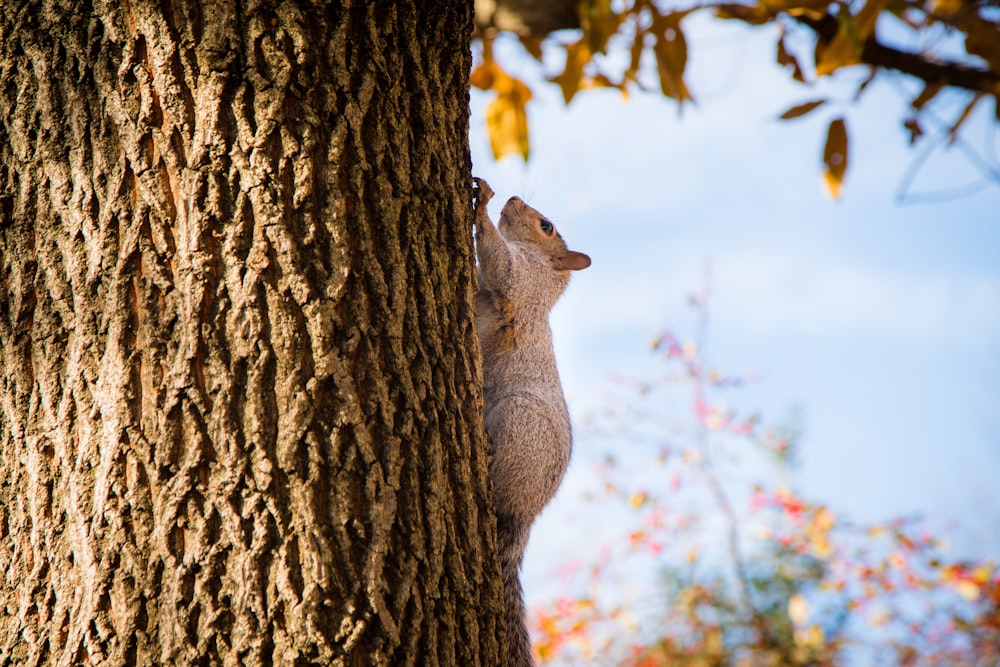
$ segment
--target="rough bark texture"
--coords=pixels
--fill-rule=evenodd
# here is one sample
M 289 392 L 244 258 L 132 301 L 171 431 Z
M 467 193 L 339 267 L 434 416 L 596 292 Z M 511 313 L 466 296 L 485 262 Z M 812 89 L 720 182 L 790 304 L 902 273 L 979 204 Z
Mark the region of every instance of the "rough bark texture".
M 474 329 L 467 87 L 471 2 L 441 1 L 319 3 L 191 0 L 79 2 L 40 1 L 0 3 L 0 573 L 0 664 L 55 665 L 496 665 L 502 663 L 502 596 L 488 501 L 478 350 Z

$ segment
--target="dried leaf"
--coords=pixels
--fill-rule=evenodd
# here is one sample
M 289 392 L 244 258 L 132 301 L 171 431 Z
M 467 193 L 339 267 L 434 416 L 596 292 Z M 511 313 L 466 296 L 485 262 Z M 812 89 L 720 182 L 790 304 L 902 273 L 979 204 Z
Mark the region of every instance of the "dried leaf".
M 568 105 L 577 92 L 581 89 L 581 84 L 583 80 L 584 68 L 591 58 L 591 53 L 583 38 L 574 43 L 566 46 L 566 64 L 563 73 L 549 80 L 558 84 L 562 90 L 564 101 Z
M 645 33 L 637 27 L 633 42 L 630 51 L 630 64 L 624 75 L 624 79 L 636 82 L 636 78 L 641 65 L 641 57 L 645 47 Z
M 962 0 L 933 0 L 931 4 L 933 13 L 939 16 L 952 16 L 957 14 L 962 10 L 963 6 Z
M 481 40 L 482 44 L 482 63 L 475 68 L 470 75 L 470 84 L 474 87 L 484 90 L 490 90 L 494 85 L 496 71 L 503 72 L 496 63 L 493 57 L 492 48 L 492 39 L 483 36 Z
M 588 2 L 582 2 L 577 6 L 584 34 L 584 39 L 591 53 L 605 53 L 610 37 L 616 34 L 627 13 L 614 11 L 609 0 L 592 0 Z
M 1000 25 L 982 18 L 974 18 L 966 22 L 966 48 L 968 53 L 976 55 L 987 61 L 994 72 L 1000 71 L 1000 40 L 998 36 L 1000 32 Z
M 824 174 L 824 180 L 827 188 L 833 198 L 839 198 L 841 188 L 848 164 L 848 138 L 845 121 L 842 117 L 832 121 L 829 126 L 824 150 L 823 159 L 825 167 Z
M 585 83 L 585 87 L 602 88 L 615 88 L 620 89 L 623 93 L 627 93 L 624 79 L 620 82 L 616 82 L 612 80 L 604 74 L 599 73 L 588 79 Z
M 754 5 L 749 5 L 733 3 L 715 4 L 715 13 L 718 18 L 740 20 L 751 25 L 762 25 L 768 23 L 774 18 L 775 12 L 762 4 Z
M 807 114 L 827 102 L 827 99 L 818 99 L 791 107 L 779 116 L 779 119 L 784 120 L 788 120 L 798 118 Z
M 484 62 L 475 68 L 470 75 L 470 82 L 471 86 L 484 90 L 488 90 L 492 88 L 494 84 L 494 75 L 496 67 L 492 62 L 486 63 Z
M 687 60 L 687 47 L 685 37 L 680 27 L 680 20 L 687 12 L 679 12 L 654 19 L 654 28 L 656 36 L 656 41 L 653 48 L 657 63 L 662 93 L 667 97 L 675 99 L 680 103 L 692 98 L 683 78 Z
M 868 0 L 857 15 L 852 16 L 843 5 L 838 13 L 839 30 L 829 43 L 818 42 L 816 48 L 816 70 L 817 76 L 827 75 L 842 67 L 859 64 L 864 42 L 874 34 L 877 17 L 890 0 Z
M 529 157 L 530 147 L 526 109 L 526 104 L 531 98 L 531 91 L 523 82 L 508 75 L 497 66 L 495 74 L 495 88 L 498 97 L 488 104 L 486 111 L 486 123 L 492 151 L 495 159 L 500 160 L 508 155 L 519 154 L 526 162 Z
M 814 20 L 818 20 L 825 16 L 830 5 L 833 4 L 832 0 L 773 0 L 767 4 L 773 9 L 778 9 L 785 12 L 794 17 L 805 16 Z
M 519 40 L 525 50 L 537 61 L 542 62 L 543 56 L 542 46 L 544 39 L 544 37 L 519 35 Z
M 779 65 L 784 66 L 792 65 L 793 69 L 793 79 L 801 82 L 805 82 L 803 71 L 796 56 L 789 52 L 786 47 L 783 33 L 777 44 L 777 61 Z

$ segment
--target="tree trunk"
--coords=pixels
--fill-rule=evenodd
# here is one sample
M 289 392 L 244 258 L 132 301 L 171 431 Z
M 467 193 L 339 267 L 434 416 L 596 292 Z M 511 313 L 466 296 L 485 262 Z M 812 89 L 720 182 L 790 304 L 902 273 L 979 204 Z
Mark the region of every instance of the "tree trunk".
M 0 572 L 0 665 L 496 665 L 502 663 L 502 595 L 489 499 L 478 348 L 475 335 L 468 106 L 470 1 L 308 3 L 207 0 L 10 1 L 0 3 Z

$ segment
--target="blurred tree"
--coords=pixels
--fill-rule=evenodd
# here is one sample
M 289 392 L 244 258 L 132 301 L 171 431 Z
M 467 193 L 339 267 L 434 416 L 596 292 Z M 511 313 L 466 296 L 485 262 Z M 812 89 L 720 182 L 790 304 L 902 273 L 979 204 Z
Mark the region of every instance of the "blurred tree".
M 525 106 L 532 96 L 528 86 L 507 74 L 493 56 L 492 42 L 500 32 L 514 33 L 530 54 L 542 62 L 542 43 L 563 54 L 564 65 L 549 78 L 560 87 L 567 105 L 580 91 L 597 87 L 614 87 L 624 92 L 649 87 L 641 73 L 647 59 L 655 68 L 658 91 L 681 105 L 693 99 L 685 76 L 689 50 L 683 21 L 691 14 L 706 13 L 755 27 L 770 27 L 775 37 L 775 60 L 796 81 L 807 83 L 850 67 L 865 67 L 870 74 L 857 85 L 854 96 L 859 99 L 874 79 L 891 70 L 922 84 L 902 122 L 914 144 L 927 134 L 926 124 L 941 125 L 948 141 L 953 142 L 976 106 L 992 102 L 1000 120 L 1000 7 L 988 0 L 786 0 L 739 3 L 718 1 L 680 3 L 657 0 L 560 0 L 553 2 L 526 0 L 476 0 L 476 26 L 483 53 L 472 75 L 473 86 L 496 93 L 487 111 L 487 123 L 495 158 L 517 153 L 528 160 L 529 144 Z M 847 169 L 849 144 L 845 120 L 837 117 L 830 122 L 823 150 L 826 183 L 832 195 L 838 196 Z M 928 104 L 945 90 L 953 90 L 961 101 L 950 118 L 940 121 Z M 801 117 L 828 102 L 822 98 L 796 104 L 779 116 L 785 120 Z M 994 180 L 1000 181 L 1000 168 L 983 162 L 977 165 Z M 628 59 L 603 57 L 614 52 L 628 53 Z M 811 49 L 792 48 L 805 42 L 811 43 Z M 920 45 L 909 50 L 894 44 Z M 882 36 L 891 30 L 893 39 Z
M 622 438 L 654 457 L 609 455 L 601 466 L 601 504 L 618 500 L 620 534 L 604 546 L 595 562 L 576 563 L 565 570 L 581 591 L 535 612 L 537 651 L 545 664 L 621 664 L 626 667 L 783 666 L 820 667 L 849 664 L 994 667 L 1000 659 L 1000 567 L 992 561 L 966 562 L 949 557 L 942 543 L 915 519 L 897 519 L 873 526 L 857 525 L 828 506 L 808 501 L 788 484 L 797 446 L 798 428 L 769 425 L 760 415 L 738 413 L 725 398 L 749 386 L 754 377 L 730 375 L 713 367 L 707 356 L 708 290 L 689 299 L 698 320 L 697 334 L 687 338 L 669 330 L 658 336 L 652 347 L 663 366 L 651 377 L 625 381 L 622 403 L 609 402 L 608 415 L 594 415 L 587 425 L 597 434 L 613 436 L 608 452 L 622 452 Z

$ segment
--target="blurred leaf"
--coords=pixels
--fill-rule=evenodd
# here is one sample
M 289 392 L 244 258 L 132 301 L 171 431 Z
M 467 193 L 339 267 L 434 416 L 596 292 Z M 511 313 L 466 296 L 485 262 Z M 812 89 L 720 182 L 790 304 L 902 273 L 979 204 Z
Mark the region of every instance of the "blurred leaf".
M 766 4 L 773 9 L 779 9 L 794 17 L 799 16 L 806 16 L 813 19 L 820 19 L 826 14 L 829 6 L 834 3 L 830 0 L 775 0 Z
M 788 120 L 798 118 L 807 114 L 827 102 L 827 99 L 818 99 L 791 107 L 779 116 L 779 119 L 784 120 Z
M 809 613 L 809 606 L 805 597 L 800 593 L 795 593 L 788 599 L 787 610 L 788 616 L 792 623 L 798 626 L 803 626 L 808 619 Z
M 805 81 L 802 69 L 796 56 L 788 51 L 785 44 L 785 35 L 782 34 L 777 43 L 777 61 L 779 65 L 784 66 L 792 65 L 793 71 L 793 79 L 801 82 Z
M 530 150 L 527 118 L 525 105 L 531 98 L 531 91 L 523 82 L 508 75 L 495 65 L 493 89 L 497 91 L 497 97 L 489 103 L 486 109 L 486 122 L 492 151 L 495 159 L 500 160 L 508 155 L 519 154 L 527 162 Z
M 839 198 L 841 188 L 848 164 L 848 137 L 844 118 L 838 118 L 831 122 L 829 126 L 824 150 L 823 159 L 825 167 L 824 174 L 824 181 L 829 192 L 833 198 Z
M 934 14 L 941 16 L 948 16 L 956 14 L 960 12 L 963 6 L 963 0 L 931 0 L 931 7 Z
M 524 49 L 534 58 L 538 61 L 542 63 L 543 54 L 542 45 L 545 37 L 532 35 L 531 36 L 519 35 L 519 40 Z
M 574 43 L 566 46 L 566 64 L 563 73 L 549 80 L 559 85 L 562 91 L 565 103 L 568 105 L 577 92 L 582 88 L 581 84 L 583 80 L 583 72 L 585 65 L 591 60 L 591 52 L 585 43 L 585 39 L 581 39 Z
M 491 62 L 481 64 L 474 69 L 470 75 L 470 84 L 474 87 L 484 90 L 488 90 L 494 86 L 494 75 L 496 66 Z
M 637 28 L 630 51 L 630 63 L 628 68 L 624 74 L 624 80 L 636 81 L 638 72 L 641 64 L 641 57 L 645 47 L 645 37 L 646 33 Z
M 617 12 L 612 8 L 610 0 L 587 0 L 580 3 L 578 9 L 584 33 L 584 39 L 590 51 L 594 53 L 605 53 L 608 42 L 611 36 L 616 34 L 625 17 L 625 12 Z
M 653 49 L 656 57 L 662 93 L 666 96 L 674 99 L 681 103 L 692 98 L 683 79 L 687 58 L 687 46 L 685 37 L 680 27 L 680 21 L 687 12 L 677 12 L 664 16 L 654 17 L 654 28 L 656 39 Z
M 585 88 L 615 88 L 619 89 L 627 96 L 627 91 L 625 85 L 625 81 L 617 82 L 612 80 L 604 74 L 597 74 L 586 79 L 583 86 Z
M 988 63 L 994 72 L 1000 71 L 1000 24 L 994 23 L 983 18 L 976 17 L 962 22 L 966 30 L 966 48 L 969 53 L 979 56 Z
M 474 87 L 484 90 L 488 90 L 493 87 L 496 72 L 501 70 L 494 60 L 492 52 L 492 40 L 484 36 L 481 40 L 482 44 L 482 63 L 475 68 L 470 75 L 470 84 Z
M 862 50 L 865 41 L 874 34 L 877 17 L 890 0 L 868 0 L 857 14 L 852 17 L 846 5 L 841 5 L 838 15 L 839 30 L 829 43 L 818 42 L 816 48 L 816 70 L 817 76 L 827 75 L 842 67 L 859 64 Z
M 715 12 L 717 17 L 724 19 L 731 19 L 740 20 L 751 25 L 762 25 L 770 22 L 774 17 L 774 11 L 769 9 L 763 5 L 749 5 L 733 3 L 715 4 Z
M 955 588 L 962 597 L 971 602 L 977 600 L 980 595 L 980 587 L 975 582 L 968 580 L 963 580 L 955 583 Z

